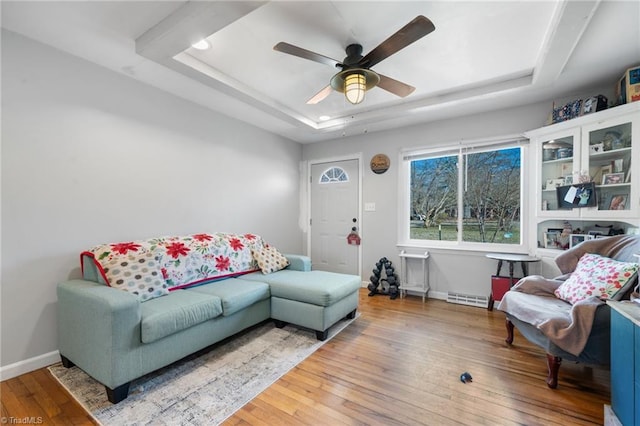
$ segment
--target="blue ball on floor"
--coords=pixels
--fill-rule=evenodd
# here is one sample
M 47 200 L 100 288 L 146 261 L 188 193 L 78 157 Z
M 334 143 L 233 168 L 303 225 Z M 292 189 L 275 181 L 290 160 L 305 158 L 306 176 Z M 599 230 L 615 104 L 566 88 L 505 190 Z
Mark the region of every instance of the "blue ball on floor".
M 466 384 L 468 382 L 472 382 L 472 376 L 467 372 L 465 372 L 461 374 L 460 378 L 461 382 L 462 382 Z

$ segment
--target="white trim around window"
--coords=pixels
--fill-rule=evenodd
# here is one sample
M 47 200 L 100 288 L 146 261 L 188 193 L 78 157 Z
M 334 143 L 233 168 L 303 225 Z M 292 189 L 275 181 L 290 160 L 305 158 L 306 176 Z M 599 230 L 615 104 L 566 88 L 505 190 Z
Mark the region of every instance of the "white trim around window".
M 430 148 L 420 147 L 404 149 L 399 153 L 398 162 L 398 224 L 397 232 L 399 248 L 432 248 L 486 252 L 528 253 L 534 249 L 529 246 L 529 218 L 533 211 L 533 203 L 535 199 L 535 192 L 531 185 L 533 181 L 530 174 L 534 171 L 531 164 L 532 158 L 529 149 L 529 141 L 521 135 L 508 135 L 506 136 L 445 144 Z M 410 220 L 411 213 L 410 198 L 410 164 L 412 160 L 449 156 L 460 156 L 471 153 L 503 148 L 521 147 L 520 231 L 520 244 L 483 243 L 462 241 L 460 235 L 457 241 L 421 240 L 410 238 Z M 462 179 L 458 179 L 458 194 L 462 194 L 463 186 Z M 458 211 L 462 211 L 462 196 L 458 196 Z M 462 225 L 462 219 L 458 218 L 458 226 Z

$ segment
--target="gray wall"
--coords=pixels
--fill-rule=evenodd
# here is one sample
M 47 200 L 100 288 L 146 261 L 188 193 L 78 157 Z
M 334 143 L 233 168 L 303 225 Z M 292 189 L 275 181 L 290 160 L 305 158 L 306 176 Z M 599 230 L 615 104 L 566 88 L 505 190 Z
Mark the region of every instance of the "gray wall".
M 455 145 L 460 142 L 516 134 L 543 126 L 549 114 L 552 102 L 545 102 L 525 106 L 430 123 L 384 132 L 369 133 L 343 138 L 326 143 L 305 145 L 303 151 L 304 160 L 310 161 L 361 152 L 363 161 L 362 194 L 363 203 L 372 202 L 376 204 L 376 212 L 363 212 L 361 222 L 363 243 L 362 247 L 363 281 L 368 281 L 376 261 L 385 255 L 399 268 L 397 225 L 398 215 L 398 158 L 401 151 L 410 148 L 420 148 L 450 144 Z M 429 261 L 431 295 L 445 298 L 448 291 L 474 295 L 488 295 L 490 291 L 490 275 L 495 274 L 496 261 L 487 259 L 484 252 L 458 251 L 428 248 L 432 257 Z M 387 154 L 391 161 L 391 168 L 385 174 L 374 174 L 369 167 L 369 160 L 377 153 Z M 416 253 L 426 250 L 410 250 Z M 502 274 L 509 271 L 503 269 Z M 535 271 L 535 265 L 530 272 Z
M 2 367 L 25 363 L 27 368 L 47 363 L 57 350 L 55 283 L 79 275 L 79 253 L 95 244 L 174 234 L 221 231 L 258 233 L 283 252 L 303 251 L 299 217 L 299 170 L 302 152 L 301 145 L 220 115 L 116 73 L 4 30 L 2 34 L 2 247 L 1 296 Z

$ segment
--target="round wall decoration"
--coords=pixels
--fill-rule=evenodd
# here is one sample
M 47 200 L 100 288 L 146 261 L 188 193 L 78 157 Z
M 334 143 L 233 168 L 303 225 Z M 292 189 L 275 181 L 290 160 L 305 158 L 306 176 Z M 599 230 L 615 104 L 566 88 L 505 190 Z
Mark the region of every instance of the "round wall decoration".
M 384 154 L 377 154 L 372 157 L 370 162 L 370 166 L 372 171 L 377 174 L 381 174 L 386 172 L 390 166 L 390 161 L 389 157 Z

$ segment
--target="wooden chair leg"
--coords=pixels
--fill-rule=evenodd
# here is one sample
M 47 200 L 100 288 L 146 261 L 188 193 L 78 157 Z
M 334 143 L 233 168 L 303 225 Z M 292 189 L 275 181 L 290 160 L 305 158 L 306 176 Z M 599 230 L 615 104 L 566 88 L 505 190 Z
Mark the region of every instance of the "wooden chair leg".
M 507 334 L 507 338 L 505 339 L 506 343 L 510 345 L 513 343 L 514 337 L 514 327 L 513 323 L 509 320 L 507 318 L 506 322 Z
M 558 382 L 558 373 L 561 363 L 562 359 L 560 357 L 554 356 L 550 354 L 547 354 L 548 376 L 546 381 L 549 388 L 553 389 L 557 388 Z

